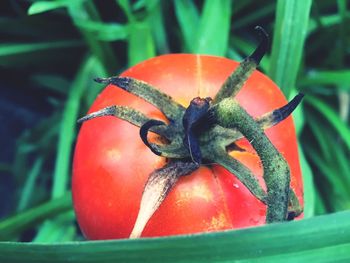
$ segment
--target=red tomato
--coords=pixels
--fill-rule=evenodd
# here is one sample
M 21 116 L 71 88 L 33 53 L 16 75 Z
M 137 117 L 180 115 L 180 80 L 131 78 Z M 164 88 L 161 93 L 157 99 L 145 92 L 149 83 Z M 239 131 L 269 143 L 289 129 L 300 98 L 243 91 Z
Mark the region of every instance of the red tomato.
M 142 192 L 147 179 L 152 171 L 163 166 L 166 159 L 155 155 L 144 145 L 139 136 L 139 128 L 113 117 L 101 117 L 89 121 L 83 124 L 78 137 L 74 157 L 72 186 L 74 207 L 81 230 L 88 239 L 112 239 L 129 237 L 138 213 Z M 181 178 L 147 224 L 143 232 L 144 237 L 182 234 L 232 229 L 265 224 L 266 206 L 256 199 L 236 178 L 225 169 L 217 165 L 202 167 L 190 175 Z M 219 57 L 184 54 L 158 56 L 126 70 L 122 75 L 142 80 L 170 95 L 177 101 L 187 107 L 193 97 L 214 97 L 224 81 L 237 66 L 237 62 Z M 249 79 L 237 97 L 238 101 L 252 116 L 256 117 L 286 104 L 287 102 L 280 90 L 272 81 L 257 70 Z M 302 204 L 302 181 L 299 163 L 294 125 L 290 117 L 281 123 L 267 130 L 266 134 L 289 163 L 291 170 L 291 185 Z M 142 100 L 110 84 L 96 99 L 89 112 L 95 111 L 111 105 L 126 105 L 141 111 L 151 117 L 165 119 L 158 109 Z M 237 151 L 231 154 L 249 167 L 258 178 L 262 178 L 262 168 L 258 156 L 245 139 L 240 139 L 239 146 L 247 150 L 245 152 Z

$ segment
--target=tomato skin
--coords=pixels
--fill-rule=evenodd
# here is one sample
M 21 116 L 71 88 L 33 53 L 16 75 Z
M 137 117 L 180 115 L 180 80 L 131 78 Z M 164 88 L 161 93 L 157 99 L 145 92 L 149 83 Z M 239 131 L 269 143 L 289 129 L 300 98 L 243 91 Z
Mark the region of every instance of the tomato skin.
M 100 117 L 84 123 L 79 133 L 74 156 L 72 185 L 74 207 L 80 227 L 87 239 L 112 239 L 129 237 L 137 216 L 143 188 L 150 173 L 164 165 L 165 159 L 155 155 L 144 145 L 139 136 L 139 128 L 113 117 Z M 202 167 L 190 175 L 182 177 L 172 190 L 145 227 L 142 236 L 158 236 L 184 234 L 230 229 L 260 225 L 265 223 L 266 206 L 256 199 L 236 178 L 225 169 L 216 164 L 209 167 Z M 142 80 L 160 89 L 185 106 L 195 97 L 214 97 L 224 81 L 237 66 L 237 62 L 224 58 L 209 56 L 182 54 L 174 54 L 156 57 L 139 64 L 125 71 L 122 75 Z M 249 79 L 237 96 L 238 101 L 252 116 L 256 117 L 288 103 L 274 82 L 256 70 Z M 266 131 L 267 136 L 288 161 L 291 169 L 291 184 L 301 203 L 303 203 L 302 182 L 294 125 L 291 116 L 284 121 Z M 151 118 L 165 119 L 158 109 L 133 95 L 109 84 L 96 99 L 89 111 L 93 112 L 111 105 L 125 105 L 141 111 Z M 242 139 L 237 143 L 247 151 L 241 152 L 231 152 L 232 156 L 238 159 L 251 169 L 265 187 L 262 180 L 262 168 L 258 156 L 246 140 Z

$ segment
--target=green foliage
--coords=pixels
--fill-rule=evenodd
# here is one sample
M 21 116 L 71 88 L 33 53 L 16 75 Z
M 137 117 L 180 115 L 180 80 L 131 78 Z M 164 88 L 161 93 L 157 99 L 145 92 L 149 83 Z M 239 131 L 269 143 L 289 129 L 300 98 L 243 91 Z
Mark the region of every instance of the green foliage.
M 11 194 L 10 204 L 12 208 L 0 222 L 0 240 L 42 242 L 55 244 L 0 243 L 0 262 L 44 262 L 48 260 L 82 262 L 114 262 L 120 259 L 130 263 L 144 257 L 152 261 L 195 261 L 200 259 L 210 261 L 227 261 L 235 259 L 251 262 L 255 260 L 300 262 L 309 260 L 320 262 L 350 261 L 349 212 L 336 213 L 332 215 L 318 215 L 350 209 L 350 180 L 349 169 L 350 135 L 349 118 L 350 104 L 349 39 L 349 7 L 345 0 L 269 1 L 235 0 L 214 1 L 175 0 L 171 1 L 148 0 L 130 1 L 55 0 L 49 1 L 13 1 L 9 4 L 3 3 L 5 12 L 0 12 L 0 67 L 6 71 L 2 79 L 6 86 L 9 82 L 16 95 L 30 90 L 34 95 L 43 94 L 50 109 L 44 109 L 39 120 L 18 136 L 13 160 L 0 162 L 0 172 L 9 177 L 15 186 Z M 305 105 L 294 114 L 300 143 L 301 159 L 305 188 L 305 221 L 220 233 L 158 239 L 71 243 L 61 244 L 66 241 L 75 241 L 83 239 L 76 227 L 70 199 L 70 184 L 72 153 L 78 128 L 75 120 L 84 114 L 102 88 L 91 80 L 97 76 L 103 77 L 116 75 L 129 66 L 156 55 L 173 52 L 201 53 L 224 56 L 240 60 L 252 51 L 257 41 L 253 28 L 257 25 L 263 26 L 272 37 L 271 50 L 262 61 L 260 69 L 271 77 L 288 97 L 300 91 L 306 94 Z

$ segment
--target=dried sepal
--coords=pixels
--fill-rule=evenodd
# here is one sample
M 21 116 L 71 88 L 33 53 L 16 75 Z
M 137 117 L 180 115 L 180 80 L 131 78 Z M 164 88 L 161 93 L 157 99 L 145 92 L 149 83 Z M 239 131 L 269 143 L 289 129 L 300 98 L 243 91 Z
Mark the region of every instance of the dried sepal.
M 182 160 L 177 160 L 175 161 L 171 161 L 166 165 L 164 167 L 154 171 L 150 176 L 147 181 L 142 195 L 140 206 L 136 221 L 133 229 L 130 235 L 130 238 L 136 238 L 140 237 L 147 223 L 151 217 L 161 204 L 180 177 L 191 173 L 199 167 L 197 165 L 191 162 L 185 162 Z

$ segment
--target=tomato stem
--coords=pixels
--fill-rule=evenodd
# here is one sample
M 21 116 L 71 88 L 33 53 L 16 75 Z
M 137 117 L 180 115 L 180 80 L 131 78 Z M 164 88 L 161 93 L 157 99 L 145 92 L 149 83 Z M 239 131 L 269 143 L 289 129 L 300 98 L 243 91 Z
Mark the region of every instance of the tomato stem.
M 238 180 L 240 180 L 255 197 L 261 201 L 266 204 L 267 195 L 260 185 L 256 177 L 247 167 L 237 160 L 229 155 L 227 153 L 225 149 L 218 149 L 210 153 L 214 156 L 214 161 L 223 167 L 236 176 Z
M 218 124 L 228 128 L 233 127 L 237 127 L 249 141 L 259 156 L 262 162 L 264 175 L 263 175 L 267 188 L 267 214 L 266 219 L 267 223 L 285 221 L 287 217 L 289 198 L 290 175 L 289 166 L 284 158 L 274 146 L 264 133 L 263 129 L 259 126 L 251 116 L 240 106 L 236 100 L 228 98 L 224 100 L 215 107 Z

